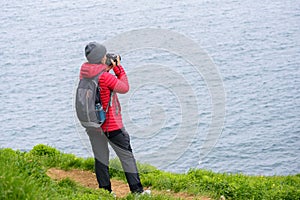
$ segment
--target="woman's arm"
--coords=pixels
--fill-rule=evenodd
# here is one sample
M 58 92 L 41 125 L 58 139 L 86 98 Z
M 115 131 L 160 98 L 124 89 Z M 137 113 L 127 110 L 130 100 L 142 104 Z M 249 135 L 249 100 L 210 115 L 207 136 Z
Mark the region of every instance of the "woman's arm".
M 122 66 L 120 65 L 113 67 L 114 72 L 116 76 L 116 77 L 109 73 L 106 74 L 106 84 L 108 88 L 114 92 L 120 93 L 123 94 L 128 92 L 129 90 L 129 85 L 128 81 L 127 76 Z

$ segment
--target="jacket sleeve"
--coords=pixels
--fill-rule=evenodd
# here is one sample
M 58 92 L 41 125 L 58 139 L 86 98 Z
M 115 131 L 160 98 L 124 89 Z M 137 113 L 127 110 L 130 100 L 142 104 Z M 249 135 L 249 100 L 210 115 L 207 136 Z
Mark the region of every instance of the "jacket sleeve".
M 123 94 L 128 92 L 129 90 L 129 85 L 128 81 L 127 76 L 122 66 L 120 64 L 119 66 L 115 66 L 113 69 L 115 73 L 116 77 L 108 73 L 107 80 L 107 82 L 106 83 L 109 89 L 115 92 Z

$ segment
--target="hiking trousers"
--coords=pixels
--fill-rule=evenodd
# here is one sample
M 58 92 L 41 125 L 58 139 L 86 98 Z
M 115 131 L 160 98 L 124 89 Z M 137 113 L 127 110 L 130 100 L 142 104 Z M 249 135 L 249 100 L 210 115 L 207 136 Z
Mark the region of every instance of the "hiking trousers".
M 119 158 L 127 180 L 131 192 L 135 193 L 139 193 L 143 192 L 143 188 L 139 177 L 138 170 L 136 165 L 136 161 L 134 157 L 130 143 L 130 139 L 128 134 L 124 128 L 118 130 L 104 133 L 94 129 L 87 129 L 87 133 L 89 137 L 94 155 L 95 159 L 95 170 L 98 183 L 100 188 L 106 189 L 111 192 L 111 185 L 109 173 L 109 155 L 108 142 L 116 153 Z

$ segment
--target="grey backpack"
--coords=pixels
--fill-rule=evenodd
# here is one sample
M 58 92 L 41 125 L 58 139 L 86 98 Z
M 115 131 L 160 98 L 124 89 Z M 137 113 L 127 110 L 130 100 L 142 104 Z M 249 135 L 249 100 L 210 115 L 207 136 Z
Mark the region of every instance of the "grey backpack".
M 107 107 L 106 112 L 104 111 L 102 107 L 102 103 L 100 99 L 100 89 L 98 85 L 98 81 L 99 77 L 104 71 L 103 71 L 94 77 L 90 78 L 82 78 L 79 82 L 76 93 L 76 98 L 75 103 L 77 116 L 82 126 L 86 128 L 100 128 L 103 123 L 104 123 L 107 110 L 108 110 L 109 104 Z

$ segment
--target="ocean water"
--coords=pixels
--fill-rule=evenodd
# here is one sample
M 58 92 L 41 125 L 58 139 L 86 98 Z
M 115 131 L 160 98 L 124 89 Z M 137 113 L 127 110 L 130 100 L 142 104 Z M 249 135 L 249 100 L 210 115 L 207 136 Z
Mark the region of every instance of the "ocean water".
M 158 0 L 149 2 L 127 1 L 73 1 L 69 0 L 57 1 L 2 1 L 0 16 L 0 68 L 0 98 L 1 102 L 0 113 L 0 147 L 18 149 L 28 151 L 35 145 L 41 143 L 50 145 L 62 151 L 84 157 L 92 156 L 86 135 L 76 122 L 75 114 L 73 106 L 74 96 L 80 66 L 84 61 L 84 46 L 91 41 L 105 42 L 130 31 L 152 29 L 172 31 L 188 38 L 204 50 L 213 61 L 222 80 L 225 98 L 225 113 L 224 124 L 215 144 L 204 159 L 199 157 L 213 117 L 211 93 L 205 78 L 191 68 L 189 63 L 183 58 L 164 49 L 137 48 L 122 54 L 122 63 L 128 75 L 132 91 L 129 95 L 119 95 L 123 108 L 124 123 L 131 136 L 131 141 L 137 160 L 149 163 L 167 171 L 184 172 L 192 168 L 202 168 L 220 172 L 271 175 L 278 174 L 283 175 L 300 173 L 300 14 L 300 2 L 288 0 L 266 1 L 245 1 L 241 2 L 233 0 L 201 1 L 192 0 L 184 1 L 162 1 Z M 177 141 L 176 136 L 188 123 L 192 131 L 196 126 L 196 131 L 190 134 L 185 131 L 182 141 Z M 178 85 L 167 84 L 177 75 L 182 75 Z M 196 116 L 185 122 L 184 113 L 194 113 L 196 108 Z M 116 53 L 122 47 L 116 46 L 112 48 Z M 173 154 L 181 155 L 170 161 Z M 185 87 L 184 82 L 191 87 L 188 91 Z M 162 120 L 153 119 L 154 115 Z M 173 75 L 167 73 L 174 70 Z M 181 144 L 189 144 L 182 148 Z M 173 144 L 178 142 L 178 148 Z

